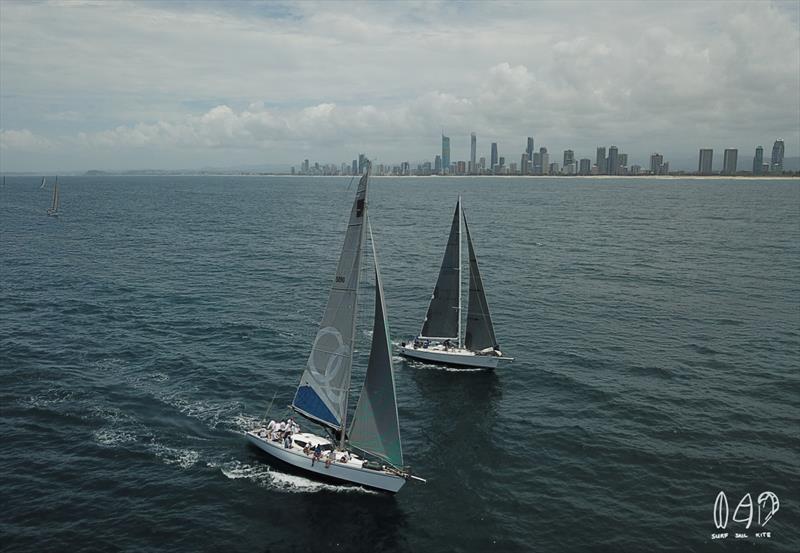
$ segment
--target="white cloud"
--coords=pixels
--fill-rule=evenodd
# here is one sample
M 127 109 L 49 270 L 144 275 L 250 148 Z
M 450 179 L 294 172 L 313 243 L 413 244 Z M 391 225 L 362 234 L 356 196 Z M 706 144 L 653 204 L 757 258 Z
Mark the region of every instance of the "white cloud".
M 259 161 L 294 162 L 309 149 L 325 161 L 350 160 L 356 151 L 375 149 L 384 160 L 429 159 L 437 152 L 441 128 L 453 137 L 454 157 L 466 156 L 469 131 L 478 132 L 480 149 L 497 139 L 507 156 L 514 157 L 524 149 L 523 137 L 532 134 L 553 152 L 571 146 L 579 155 L 593 153 L 595 145 L 615 143 L 634 156 L 660 150 L 669 155 L 694 155 L 698 146 L 739 146 L 741 159 L 759 142 L 767 146 L 779 135 L 787 140 L 787 156 L 800 151 L 800 41 L 798 3 L 672 3 L 384 3 L 190 4 L 179 10 L 168 3 L 33 4 L 4 2 L 0 30 L 0 106 L 5 148 L 54 148 L 77 159 L 125 159 L 126 149 L 152 149 L 148 163 L 170 166 L 170 157 L 196 148 L 197 166 L 229 150 L 254 152 Z

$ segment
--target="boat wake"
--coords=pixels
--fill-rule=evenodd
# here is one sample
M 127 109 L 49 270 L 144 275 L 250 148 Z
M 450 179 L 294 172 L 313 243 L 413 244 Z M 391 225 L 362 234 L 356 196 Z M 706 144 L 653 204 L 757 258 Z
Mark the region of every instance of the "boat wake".
M 261 486 L 282 492 L 291 493 L 314 493 L 324 491 L 342 493 L 355 493 L 377 495 L 379 492 L 356 486 L 337 485 L 320 482 L 295 475 L 279 472 L 265 465 L 258 465 L 254 466 L 238 461 L 231 461 L 218 465 L 212 462 L 206 465 L 211 468 L 219 468 L 225 477 L 232 480 L 247 479 Z

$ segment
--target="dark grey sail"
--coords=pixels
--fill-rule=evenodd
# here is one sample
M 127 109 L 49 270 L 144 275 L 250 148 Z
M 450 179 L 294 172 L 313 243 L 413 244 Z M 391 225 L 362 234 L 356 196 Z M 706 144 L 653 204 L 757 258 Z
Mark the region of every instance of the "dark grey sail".
M 464 222 L 468 245 L 469 261 L 469 299 L 465 339 L 465 348 L 475 351 L 479 351 L 497 345 L 496 339 L 490 313 L 483 286 L 468 226 L 465 217 Z
M 376 287 L 374 322 L 370 355 L 364 383 L 358 400 L 349 434 L 350 445 L 365 452 L 375 455 L 397 467 L 402 467 L 403 461 L 391 354 L 392 350 L 391 346 L 381 280 L 374 243 L 372 244 L 375 273 Z
M 432 338 L 451 338 L 456 339 L 460 337 L 460 285 L 461 279 L 460 256 L 460 226 L 461 212 L 460 199 L 457 203 L 445 252 L 437 282 L 435 286 L 420 336 Z

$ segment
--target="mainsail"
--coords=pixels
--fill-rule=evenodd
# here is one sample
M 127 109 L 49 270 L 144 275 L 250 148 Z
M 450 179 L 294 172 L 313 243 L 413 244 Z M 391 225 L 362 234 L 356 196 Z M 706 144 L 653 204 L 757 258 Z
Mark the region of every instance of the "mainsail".
M 437 282 L 433 292 L 422 330 L 421 336 L 433 338 L 459 338 L 460 332 L 460 285 L 461 279 L 460 256 L 460 238 L 461 204 L 460 199 L 457 203 L 445 252 Z
M 370 355 L 364 383 L 355 411 L 349 434 L 349 442 L 354 447 L 383 459 L 397 467 L 403 467 L 403 462 L 391 352 L 391 346 L 381 279 L 373 240 L 372 249 L 374 262 L 376 290 L 374 322 Z M 370 237 L 372 242 L 372 233 L 368 223 Z
M 347 400 L 350 384 L 362 249 L 365 227 L 367 186 L 370 170 L 369 163 L 366 172 L 360 179 L 334 281 L 319 329 L 292 404 L 295 410 L 314 421 L 324 424 L 338 431 L 343 427 L 347 409 Z
M 467 239 L 469 256 L 469 300 L 465 340 L 465 347 L 470 350 L 477 351 L 498 345 L 496 339 L 490 313 L 477 263 L 471 238 L 465 216 L 464 221 Z
M 58 181 L 56 176 L 56 178 L 53 190 L 52 203 L 49 213 L 53 213 L 54 214 L 58 212 L 59 206 L 59 200 Z

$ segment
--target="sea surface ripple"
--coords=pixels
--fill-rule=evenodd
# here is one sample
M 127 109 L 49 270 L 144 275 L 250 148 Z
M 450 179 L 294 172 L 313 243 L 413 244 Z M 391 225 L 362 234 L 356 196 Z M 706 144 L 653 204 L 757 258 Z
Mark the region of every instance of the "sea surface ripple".
M 331 283 L 355 184 L 346 178 L 264 177 L 86 177 L 60 177 L 63 217 L 45 217 L 51 192 L 39 189 L 39 177 L 9 177 L 0 190 L 0 539 L 3 551 L 296 551 L 300 552 L 669 551 L 800 551 L 800 187 L 797 180 L 739 180 L 374 178 L 370 194 L 370 213 L 382 268 L 391 330 L 395 343 L 418 332 L 438 270 L 456 197 L 462 194 L 500 344 L 517 361 L 497 372 L 460 373 L 394 358 L 405 460 L 428 484 L 409 483 L 396 497 L 313 481 L 275 465 L 247 444 L 240 433 L 262 417 L 275 393 L 273 416 L 283 415 L 300 377 Z M 714 541 L 713 503 L 724 490 L 733 510 L 741 496 L 767 490 L 779 496 L 782 507 L 766 527 L 772 538 L 736 540 Z M 360 386 L 364 364 L 355 367 L 354 386 Z

